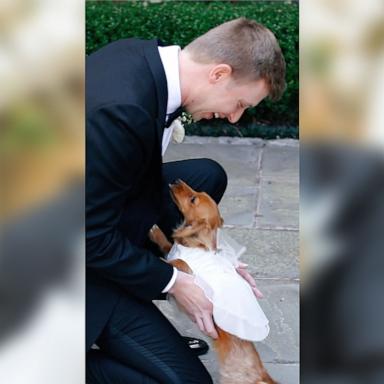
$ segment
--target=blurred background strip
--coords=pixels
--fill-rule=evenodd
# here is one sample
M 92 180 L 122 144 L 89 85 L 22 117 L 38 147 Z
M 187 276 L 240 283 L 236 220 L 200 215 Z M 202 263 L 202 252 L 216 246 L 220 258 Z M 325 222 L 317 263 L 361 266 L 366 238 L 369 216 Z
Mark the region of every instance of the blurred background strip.
M 380 0 L 359 1 L 355 0 L 308 0 L 300 2 L 300 132 L 301 137 L 300 172 L 300 224 L 301 246 L 301 383 L 384 383 L 384 377 L 384 250 L 384 55 L 384 2 Z
M 37 0 L 2 0 L 0 4 L 0 192 L 1 247 L 0 260 L 0 382 L 9 384 L 24 383 L 83 383 L 84 379 L 84 188 L 84 39 L 84 3 L 76 0 L 49 1 Z
M 84 22 L 84 2 L 76 0 L 49 1 L 35 0 L 3 0 L 0 4 L 0 190 L 1 196 L 0 313 L 0 383 L 84 383 L 84 254 L 83 239 L 84 217 L 84 160 L 83 88 L 85 47 Z M 300 132 L 302 140 L 301 161 L 301 263 L 303 284 L 301 291 L 301 382 L 309 383 L 384 383 L 384 307 L 383 303 L 384 279 L 384 222 L 383 150 L 384 142 L 384 4 L 382 0 L 300 0 Z

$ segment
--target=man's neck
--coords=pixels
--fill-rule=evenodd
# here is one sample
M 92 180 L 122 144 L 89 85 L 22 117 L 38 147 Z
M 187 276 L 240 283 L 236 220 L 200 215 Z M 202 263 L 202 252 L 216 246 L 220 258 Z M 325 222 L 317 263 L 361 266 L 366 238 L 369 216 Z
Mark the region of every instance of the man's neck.
M 168 93 L 167 110 L 167 114 L 173 113 L 181 104 L 181 92 L 180 88 L 179 67 L 179 63 L 178 56 L 180 51 L 180 47 L 176 46 L 169 46 L 165 47 L 159 47 L 159 52 L 166 76 L 167 82 Z
M 181 103 L 183 107 L 193 104 L 196 95 L 198 95 L 205 91 L 203 86 L 204 84 L 203 80 L 204 80 L 208 72 L 211 65 L 196 63 L 191 57 L 189 53 L 182 49 L 179 54 L 180 81 L 181 97 Z

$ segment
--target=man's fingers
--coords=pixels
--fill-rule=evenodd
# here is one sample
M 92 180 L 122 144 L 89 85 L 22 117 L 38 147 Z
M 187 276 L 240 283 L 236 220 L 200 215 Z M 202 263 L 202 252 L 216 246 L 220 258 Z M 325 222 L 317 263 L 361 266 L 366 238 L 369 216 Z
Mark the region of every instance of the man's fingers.
M 195 321 L 197 325 L 201 332 L 206 333 L 204 325 L 203 320 L 201 317 L 197 316 L 195 317 Z
M 242 268 L 237 268 L 237 272 L 253 287 L 256 286 L 256 283 L 254 279 L 247 270 L 246 270 Z
M 207 331 L 208 335 L 212 337 L 213 339 L 217 339 L 219 335 L 217 334 L 215 326 L 213 323 L 212 316 L 210 315 L 206 315 L 203 319 L 204 324 L 205 328 Z
M 242 276 L 250 285 L 256 297 L 261 299 L 263 296 L 262 292 L 257 288 L 256 283 L 254 279 L 250 273 L 245 269 L 241 266 L 239 265 L 236 269 L 240 276 Z M 240 263 L 243 264 L 244 266 L 244 263 Z
M 210 314 L 205 314 L 202 320 L 203 321 L 206 332 L 209 336 L 215 339 L 218 338 L 218 335 L 215 328 L 212 317 Z
M 238 261 L 238 265 L 237 268 L 247 268 L 248 266 L 248 264 Z
M 203 315 L 195 316 L 195 321 L 200 331 L 209 336 L 215 339 L 219 336 L 218 335 L 215 327 L 213 321 L 212 316 L 209 314 L 205 314 Z
M 256 287 L 252 287 L 252 289 L 256 297 L 260 299 L 264 297 L 261 291 Z

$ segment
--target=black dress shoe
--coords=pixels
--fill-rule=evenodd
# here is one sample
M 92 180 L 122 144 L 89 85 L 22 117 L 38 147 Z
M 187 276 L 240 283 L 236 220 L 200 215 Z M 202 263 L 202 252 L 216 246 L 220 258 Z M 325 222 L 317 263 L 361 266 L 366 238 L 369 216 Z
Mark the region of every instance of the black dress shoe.
M 183 338 L 187 343 L 190 349 L 198 356 L 203 355 L 207 353 L 209 349 L 208 345 L 204 340 L 192 337 L 189 337 L 183 336 Z

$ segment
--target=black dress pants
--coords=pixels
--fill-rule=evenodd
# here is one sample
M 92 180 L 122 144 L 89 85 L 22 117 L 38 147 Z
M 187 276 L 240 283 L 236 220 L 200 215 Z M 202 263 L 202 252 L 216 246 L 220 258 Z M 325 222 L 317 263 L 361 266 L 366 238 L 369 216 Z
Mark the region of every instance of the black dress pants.
M 199 359 L 190 349 L 177 331 L 152 302 L 145 302 L 127 295 L 124 291 L 109 320 L 97 342 L 99 350 L 92 349 L 87 355 L 87 384 L 148 384 L 152 383 L 171 384 L 211 384 L 212 380 L 209 374 Z M 157 223 L 167 236 L 171 235 L 172 229 L 180 222 L 182 218 L 170 196 L 168 184 L 180 178 L 197 191 L 204 191 L 211 195 L 215 201 L 219 202 L 224 193 L 227 183 L 227 177 L 222 167 L 214 161 L 207 159 L 193 159 L 163 164 L 163 188 L 161 192 L 163 197 L 163 209 L 160 218 Z M 135 236 L 138 245 L 152 247 L 147 241 L 147 231 L 152 225 L 153 216 L 144 201 L 138 201 L 126 210 L 130 212 L 122 220 L 122 228 L 131 236 Z

